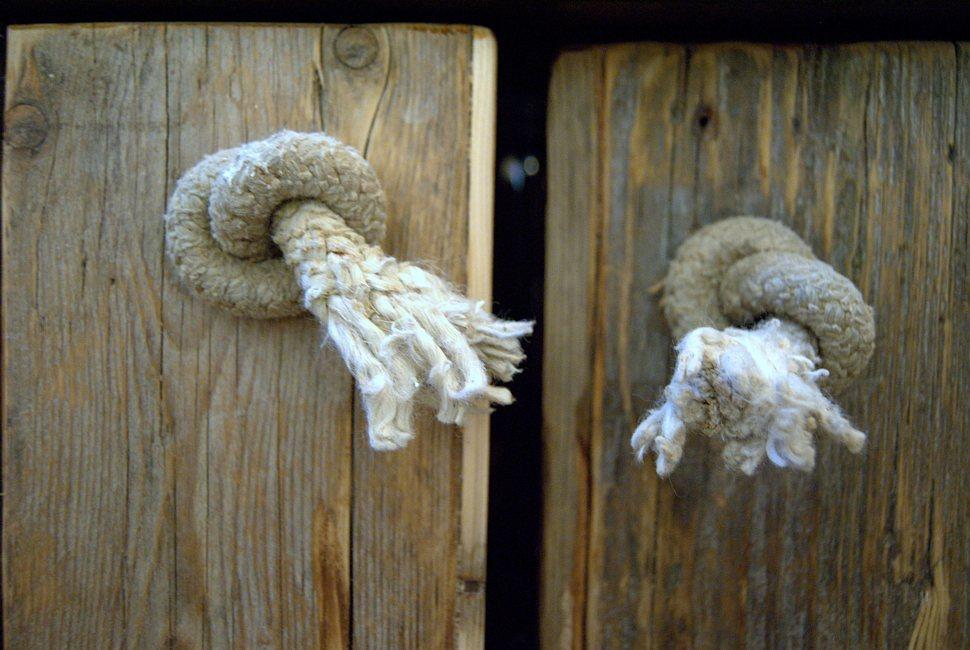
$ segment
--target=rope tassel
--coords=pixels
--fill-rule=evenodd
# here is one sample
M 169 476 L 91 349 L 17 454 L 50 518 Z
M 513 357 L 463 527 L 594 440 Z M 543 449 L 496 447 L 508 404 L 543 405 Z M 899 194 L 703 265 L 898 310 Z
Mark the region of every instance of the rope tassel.
M 387 256 L 376 243 L 383 237 L 386 214 L 383 193 L 372 169 L 356 151 L 324 135 L 281 132 L 271 138 L 209 156 L 186 174 L 178 184 L 166 215 L 166 241 L 169 254 L 184 283 L 232 312 L 254 317 L 281 317 L 309 311 L 324 325 L 327 337 L 341 354 L 361 393 L 373 449 L 399 449 L 413 437 L 412 414 L 415 399 L 433 405 L 441 422 L 461 424 L 467 412 L 513 402 L 509 389 L 492 385 L 493 380 L 510 381 L 524 358 L 519 339 L 531 333 L 533 323 L 500 320 L 486 310 L 483 302 L 467 299 L 445 281 L 415 265 Z M 283 258 L 272 257 L 273 241 Z
M 509 382 L 524 357 L 518 339 L 531 333 L 531 323 L 501 321 L 486 311 L 482 303 L 468 300 L 438 277 L 418 267 L 385 255 L 379 247 L 370 245 L 325 206 L 310 200 L 285 205 L 278 213 L 272 237 L 296 272 L 303 292 L 305 308 L 326 324 L 327 334 L 344 359 L 360 389 L 369 425 L 370 442 L 375 449 L 397 449 L 411 439 L 411 404 L 422 389 L 437 408 L 437 417 L 441 422 L 461 424 L 466 411 L 475 405 L 512 403 L 510 390 L 490 385 L 490 377 Z
M 729 467 L 752 475 L 766 456 L 774 465 L 809 471 L 815 464 L 814 434 L 827 434 L 855 453 L 861 452 L 867 438 L 844 417 L 838 407 L 822 390 L 840 390 L 863 371 L 873 351 L 875 330 L 872 312 L 853 283 L 816 259 L 801 239 L 786 227 L 764 219 L 737 217 L 708 226 L 689 238 L 679 250 L 665 280 L 664 311 L 675 335 L 679 337 L 675 369 L 660 406 L 650 411 L 634 432 L 631 443 L 639 461 L 654 450 L 658 475 L 668 476 L 680 461 L 688 433 L 717 437 L 724 442 L 722 457 Z M 749 330 L 729 325 L 755 323 Z
M 720 436 L 725 442 L 723 457 L 729 467 L 752 475 L 766 455 L 777 466 L 808 470 L 814 468 L 815 456 L 813 433 L 824 433 L 843 443 L 854 453 L 862 451 L 866 436 L 850 424 L 838 407 L 823 394 L 818 382 L 828 376 L 828 370 L 816 368 L 819 360 L 805 330 L 773 318 L 751 330 L 732 328 L 722 330 L 706 327 L 694 329 L 680 341 L 674 374 L 664 393 L 664 402 L 643 420 L 633 434 L 632 444 L 641 462 L 650 448 L 657 453 L 656 467 L 659 475 L 667 477 L 680 462 L 687 431 Z

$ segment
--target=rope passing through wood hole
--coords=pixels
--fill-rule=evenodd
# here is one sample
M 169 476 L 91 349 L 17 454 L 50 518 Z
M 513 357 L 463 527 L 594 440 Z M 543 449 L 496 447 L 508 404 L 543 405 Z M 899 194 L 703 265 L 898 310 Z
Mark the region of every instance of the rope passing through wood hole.
M 822 390 L 838 391 L 863 372 L 874 350 L 875 330 L 873 312 L 852 282 L 813 256 L 811 249 L 791 230 L 776 222 L 752 217 L 735 217 L 707 226 L 688 238 L 677 252 L 664 281 L 663 311 L 678 342 L 675 371 L 659 406 L 649 412 L 633 433 L 631 444 L 640 460 L 652 449 L 657 455 L 656 468 L 661 477 L 671 474 L 681 458 L 688 433 L 698 433 L 723 440 L 723 459 L 728 466 L 751 475 L 766 456 L 776 465 L 811 471 L 815 462 L 814 433 L 826 433 L 857 453 L 864 447 L 865 435 L 854 428 Z
M 415 399 L 434 404 L 441 422 L 461 424 L 467 412 L 513 401 L 509 389 L 492 385 L 492 380 L 511 381 L 524 357 L 519 339 L 532 333 L 532 322 L 502 320 L 492 315 L 481 301 L 469 300 L 442 279 L 418 266 L 386 255 L 378 245 L 384 234 L 387 204 L 374 170 L 356 150 L 324 134 L 283 131 L 269 138 L 209 155 L 187 172 L 177 184 L 165 215 L 166 250 L 183 285 L 235 314 L 257 318 L 280 318 L 310 311 L 320 322 L 357 382 L 367 419 L 370 444 L 376 449 L 399 449 L 413 437 L 412 414 Z M 275 244 L 283 257 L 273 257 Z

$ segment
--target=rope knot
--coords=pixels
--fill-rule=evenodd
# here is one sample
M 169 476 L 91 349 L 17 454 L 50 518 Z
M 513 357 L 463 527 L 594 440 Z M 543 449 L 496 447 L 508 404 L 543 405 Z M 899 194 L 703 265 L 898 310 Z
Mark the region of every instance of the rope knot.
M 729 466 L 752 474 L 766 455 L 775 465 L 811 470 L 816 456 L 812 440 L 815 431 L 826 432 L 858 453 L 865 440 L 820 389 L 840 390 L 863 371 L 874 350 L 875 329 L 872 311 L 852 282 L 813 256 L 810 248 L 792 231 L 774 221 L 738 216 L 707 226 L 686 240 L 673 259 L 664 283 L 663 308 L 678 343 L 676 368 L 661 405 L 651 411 L 635 430 L 631 443 L 641 461 L 650 448 L 657 453 L 657 473 L 666 476 L 679 462 L 688 431 L 723 439 L 725 461 Z
M 371 445 L 378 449 L 401 448 L 411 437 L 412 401 L 422 397 L 438 406 L 438 419 L 460 425 L 467 411 L 512 402 L 509 390 L 490 385 L 491 380 L 510 381 L 524 356 L 518 339 L 532 332 L 532 323 L 502 321 L 463 296 L 442 279 L 414 265 L 394 259 L 379 248 L 386 224 L 386 201 L 375 172 L 358 152 L 326 135 L 283 131 L 269 138 L 209 155 L 186 173 L 177 184 L 165 216 L 167 252 L 182 282 L 210 301 L 237 314 L 258 318 L 286 317 L 309 311 L 318 318 L 358 383 L 367 417 Z
M 278 318 L 298 315 L 304 311 L 299 287 L 289 267 L 275 253 L 270 230 L 277 210 L 289 201 L 311 199 L 325 205 L 339 219 L 369 244 L 378 244 L 383 237 L 386 223 L 386 203 L 382 188 L 371 166 L 353 149 L 324 134 L 283 131 L 263 140 L 209 155 L 184 174 L 176 186 L 165 217 L 167 251 L 184 284 L 211 301 L 239 315 L 257 318 Z M 312 239 L 303 243 L 314 246 Z

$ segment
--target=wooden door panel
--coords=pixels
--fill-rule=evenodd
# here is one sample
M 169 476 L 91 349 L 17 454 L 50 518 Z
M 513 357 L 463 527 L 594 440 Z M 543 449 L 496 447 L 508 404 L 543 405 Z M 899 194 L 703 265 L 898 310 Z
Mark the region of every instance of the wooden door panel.
M 399 453 L 379 454 L 369 449 L 351 378 L 334 350 L 321 346 L 319 327 L 311 318 L 264 322 L 230 316 L 180 288 L 164 259 L 161 216 L 176 179 L 206 154 L 287 129 L 328 132 L 365 153 L 387 191 L 390 219 L 385 247 L 393 256 L 430 261 L 477 297 L 488 298 L 490 269 L 491 188 L 495 50 L 491 34 L 477 28 L 406 25 L 345 26 L 136 24 L 13 28 L 9 33 L 3 178 L 4 482 L 4 632 L 11 646 L 283 646 L 287 647 L 386 646 L 438 647 L 483 640 L 486 476 L 479 458 L 488 456 L 487 418 L 474 419 L 463 438 L 424 411 L 415 442 Z
M 646 43 L 593 48 L 561 56 L 553 76 L 549 125 L 550 193 L 548 212 L 544 433 L 547 456 L 542 616 L 542 641 L 549 647 L 789 646 L 816 645 L 960 647 L 970 642 L 966 566 L 970 563 L 966 471 L 970 457 L 965 396 L 968 390 L 967 189 L 968 123 L 966 45 L 891 43 L 812 47 L 734 44 L 691 46 Z M 725 471 L 714 446 L 693 438 L 680 466 L 666 482 L 633 461 L 629 436 L 670 377 L 672 344 L 654 288 L 678 244 L 702 224 L 738 214 L 762 215 L 790 224 L 825 259 L 857 284 L 876 312 L 877 351 L 865 375 L 839 398 L 849 416 L 870 436 L 866 454 L 858 458 L 822 440 L 815 472 L 808 475 L 766 467 L 751 479 Z

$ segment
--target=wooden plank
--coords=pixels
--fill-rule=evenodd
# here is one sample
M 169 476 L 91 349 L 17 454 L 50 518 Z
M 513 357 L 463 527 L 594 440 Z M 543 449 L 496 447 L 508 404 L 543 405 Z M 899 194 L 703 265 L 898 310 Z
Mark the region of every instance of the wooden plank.
M 457 548 L 459 539 L 454 524 L 459 515 L 462 447 L 454 429 L 426 417 L 416 426 L 416 437 L 405 450 L 391 454 L 374 453 L 366 442 L 363 414 L 358 406 L 353 451 L 353 644 L 362 647 L 440 647 L 454 644 L 458 590 Z M 390 219 L 384 248 L 400 258 L 429 260 L 455 282 L 466 283 L 469 173 L 468 149 L 472 132 L 469 77 L 473 44 L 471 30 L 459 27 L 436 27 L 421 31 L 391 31 L 387 35 L 392 53 L 386 88 L 373 126 L 368 155 L 388 193 Z M 419 168 L 412 163 L 416 151 L 428 152 Z
M 266 323 L 234 318 L 183 292 L 164 263 L 160 218 L 172 186 L 182 173 L 207 153 L 286 129 L 326 130 L 369 154 L 387 190 L 393 214 L 388 247 L 393 253 L 434 261 L 458 282 L 464 281 L 470 223 L 486 232 L 492 211 L 481 208 L 471 223 L 469 174 L 492 175 L 483 165 L 492 144 L 473 131 L 469 92 L 476 69 L 468 64 L 474 46 L 471 29 L 415 26 L 119 25 L 18 28 L 10 32 L 4 171 L 4 632 L 12 646 L 128 645 L 336 647 L 398 637 L 407 621 L 415 640 L 450 646 L 455 638 L 460 493 L 488 494 L 481 473 L 463 483 L 460 445 L 453 429 L 433 426 L 404 454 L 379 456 L 369 449 L 354 413 L 353 385 L 336 352 L 319 346 L 319 326 L 308 318 Z M 478 255 L 467 277 L 488 277 L 490 257 Z M 360 495 L 396 493 L 386 509 L 374 508 Z M 378 611 L 391 591 L 401 594 L 391 616 Z M 472 136 L 478 136 L 478 162 L 470 162 Z M 372 471 L 367 463 L 385 463 L 395 472 Z M 479 644 L 474 626 L 462 637 Z M 487 443 L 487 422 L 477 427 Z M 481 597 L 468 611 L 481 612 Z
M 164 50 L 161 29 L 71 27 L 60 31 L 14 29 L 9 32 L 3 173 L 4 491 L 4 641 L 14 647 L 63 647 L 73 640 L 100 647 L 130 644 L 160 645 L 168 637 L 171 560 L 170 504 L 165 487 L 167 473 L 160 398 L 162 341 L 159 292 L 162 274 L 160 217 L 165 201 L 164 135 Z
M 961 130 L 968 103 L 953 44 L 883 44 L 816 48 L 733 44 L 694 46 L 643 44 L 597 48 L 569 55 L 591 66 L 603 60 L 603 80 L 554 78 L 552 105 L 599 94 L 601 139 L 596 179 L 603 198 L 597 210 L 561 198 L 566 183 L 551 184 L 570 170 L 551 143 L 594 137 L 550 124 L 550 237 L 569 238 L 581 225 L 601 222 L 594 372 L 582 387 L 562 388 L 546 369 L 546 443 L 552 463 L 575 463 L 566 426 L 550 419 L 550 412 L 566 411 L 585 390 L 584 408 L 591 408 L 590 522 L 586 539 L 561 542 L 589 546 L 586 600 L 568 616 L 544 601 L 543 645 L 566 645 L 549 630 L 580 628 L 589 647 L 695 645 L 818 645 L 959 647 L 970 642 L 966 612 L 967 516 L 967 413 L 959 402 L 967 385 L 966 198 L 966 135 Z M 854 280 L 877 311 L 878 351 L 866 375 L 839 399 L 871 440 L 865 457 L 852 457 L 823 439 L 815 474 L 805 476 L 767 467 L 753 480 L 727 474 L 714 446 L 693 438 L 681 465 L 668 482 L 633 464 L 627 441 L 637 419 L 656 399 L 669 374 L 671 342 L 650 287 L 662 277 L 673 250 L 697 226 L 734 214 L 758 214 L 784 221 L 801 233 L 821 256 Z M 547 524 L 577 511 L 569 491 L 582 489 L 583 477 L 566 465 L 546 471 Z M 585 339 L 560 340 L 547 325 L 548 359 L 556 359 Z M 546 281 L 566 273 L 585 283 L 590 271 L 550 260 Z M 576 568 L 561 557 L 547 553 L 544 580 Z M 563 580 L 543 587 L 561 594 Z M 565 485 L 548 477 L 572 477 Z
M 652 133 L 672 126 L 677 119 L 684 58 L 682 47 L 648 46 L 608 49 L 604 65 L 603 161 L 599 172 L 602 178 L 602 219 L 597 302 L 600 322 L 594 366 L 593 434 L 591 438 L 591 475 L 587 639 L 594 648 L 620 643 L 641 647 L 649 642 L 638 622 L 652 609 L 656 591 L 650 578 L 655 568 L 654 557 L 639 544 L 615 544 L 612 538 L 620 529 L 637 539 L 655 539 L 660 527 L 655 478 L 633 463 L 628 440 L 641 412 L 633 402 L 649 395 L 666 380 L 664 361 L 669 343 L 655 300 L 642 298 L 665 272 L 666 262 L 662 252 L 669 236 L 663 224 L 670 195 L 674 137 L 653 138 Z M 643 70 L 640 85 L 629 84 L 623 74 Z M 639 363 L 640 359 L 660 359 L 660 364 Z M 620 164 L 629 164 L 630 175 L 623 174 Z M 615 128 L 613 123 L 624 123 L 627 128 Z M 634 584 L 651 585 L 646 588 L 634 588 Z
M 472 31 L 471 69 L 472 83 L 471 89 L 468 209 L 468 240 L 475 243 L 469 246 L 466 267 L 468 297 L 491 304 L 492 295 L 492 276 L 496 106 L 497 98 L 497 44 L 492 33 L 486 28 L 474 27 Z M 488 505 L 489 433 L 489 415 L 482 413 L 471 415 L 463 425 L 461 468 L 460 535 L 458 548 L 457 567 L 459 585 L 455 645 L 460 648 L 483 648 L 485 638 L 486 556 Z
M 541 637 L 546 647 L 571 648 L 583 646 L 588 530 L 590 397 L 595 313 L 595 288 L 599 217 L 599 123 L 602 107 L 602 57 L 579 52 L 561 55 L 554 69 L 550 94 L 548 159 L 557 163 L 550 165 L 546 249 L 545 345 L 556 352 L 544 358 L 543 394 L 552 398 L 543 399 L 543 478 L 546 495 L 543 517 L 543 558 L 541 580 Z
M 318 328 L 308 320 L 261 322 L 234 318 L 188 296 L 171 277 L 165 288 L 166 324 L 166 404 L 172 411 L 173 438 L 177 441 L 175 498 L 178 505 L 178 642 L 193 644 L 233 641 L 244 646 L 275 644 L 315 645 L 322 639 L 347 639 L 348 615 L 334 605 L 348 602 L 349 450 L 351 385 L 336 353 L 310 354 L 319 339 Z M 169 186 L 205 153 L 271 134 L 284 125 L 301 131 L 321 128 L 314 63 L 320 46 L 320 27 L 169 26 L 167 36 L 169 55 Z

